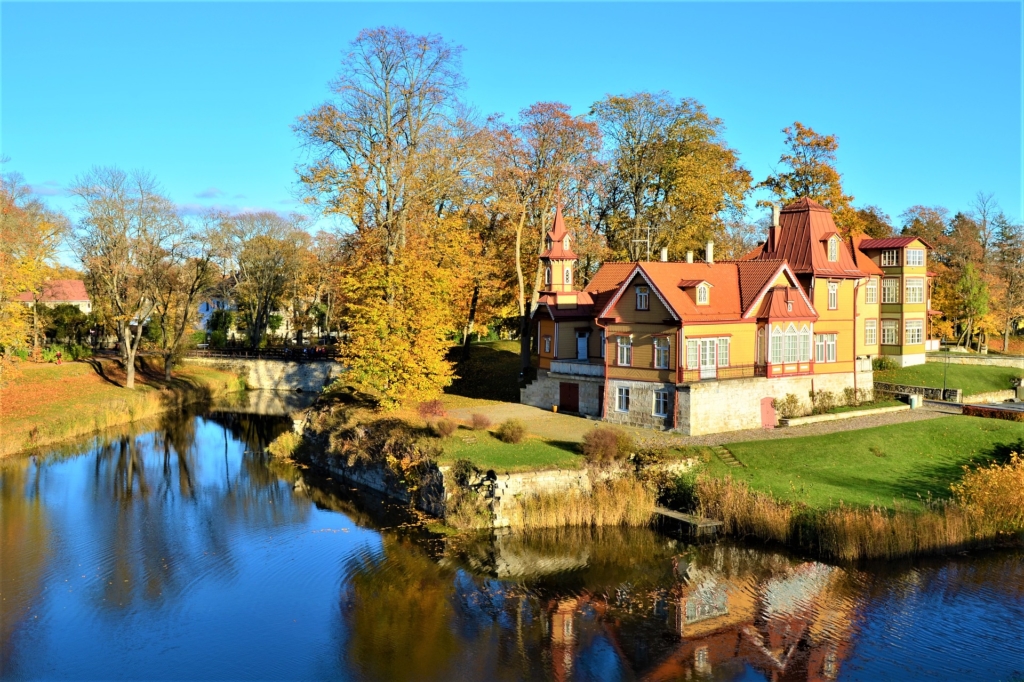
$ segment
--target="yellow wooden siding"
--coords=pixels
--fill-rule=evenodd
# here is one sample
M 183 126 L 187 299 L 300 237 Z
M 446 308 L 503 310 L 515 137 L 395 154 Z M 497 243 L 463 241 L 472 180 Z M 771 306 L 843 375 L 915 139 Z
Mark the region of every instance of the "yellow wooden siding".
M 557 344 L 558 342 L 557 355 L 557 359 L 576 359 L 576 346 L 575 327 L 584 325 L 580 323 L 570 322 L 562 322 L 558 324 Z
M 880 299 L 880 278 L 878 280 L 876 303 L 872 304 L 867 303 L 867 280 L 860 285 L 857 296 L 857 321 L 856 328 L 857 336 L 857 355 L 877 355 L 879 351 L 880 329 L 878 320 L 881 306 L 877 303 Z M 876 334 L 875 343 L 867 346 L 865 335 L 866 326 L 865 322 L 870 319 L 876 320 Z
M 610 312 L 610 316 L 620 319 L 624 322 L 643 323 L 662 323 L 666 320 L 672 319 L 672 315 L 658 297 L 653 287 L 649 287 L 649 310 L 644 311 L 636 310 L 636 286 L 649 286 L 641 276 L 637 275 L 623 293 Z
M 674 382 L 677 354 L 677 328 L 665 325 L 645 324 L 615 324 L 608 327 L 606 349 L 609 377 L 651 381 Z M 619 335 L 632 333 L 632 363 L 630 367 L 618 367 L 617 362 L 617 339 Z M 669 343 L 669 369 L 654 369 L 654 340 L 658 337 L 667 338 Z
M 684 326 L 684 349 L 687 338 L 718 337 L 728 336 L 730 340 L 730 350 L 729 366 L 750 365 L 755 364 L 757 325 L 755 319 L 741 322 L 713 324 L 693 324 Z M 685 355 L 682 359 L 685 365 L 686 360 Z

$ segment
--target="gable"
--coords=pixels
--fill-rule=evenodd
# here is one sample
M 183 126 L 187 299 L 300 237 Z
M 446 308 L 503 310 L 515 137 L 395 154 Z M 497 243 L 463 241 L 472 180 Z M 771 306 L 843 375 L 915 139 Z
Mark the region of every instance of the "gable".
M 648 323 L 660 323 L 674 318 L 673 314 L 662 301 L 655 289 L 638 271 L 622 288 L 618 298 L 607 311 L 607 316 L 616 318 L 625 322 Z M 636 287 L 647 287 L 648 310 L 637 310 L 636 306 L 637 302 Z

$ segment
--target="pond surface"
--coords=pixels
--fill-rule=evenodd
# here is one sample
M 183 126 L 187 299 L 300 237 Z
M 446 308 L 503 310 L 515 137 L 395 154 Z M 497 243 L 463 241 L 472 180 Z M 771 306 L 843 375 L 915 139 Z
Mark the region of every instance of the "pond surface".
M 1024 552 L 994 552 L 944 559 L 854 567 L 828 565 L 757 545 L 722 542 L 696 546 L 653 530 L 606 529 L 511 536 L 448 539 L 425 532 L 400 508 L 274 461 L 262 453 L 263 444 L 290 425 L 281 419 L 225 413 L 170 418 L 146 431 L 111 434 L 79 448 L 0 463 L 0 678 L 148 679 L 575 680 L 1024 680 Z

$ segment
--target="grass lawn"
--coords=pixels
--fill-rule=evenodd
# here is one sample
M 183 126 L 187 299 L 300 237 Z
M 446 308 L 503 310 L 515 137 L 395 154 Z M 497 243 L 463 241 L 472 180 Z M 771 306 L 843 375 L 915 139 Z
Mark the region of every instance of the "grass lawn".
M 137 371 L 135 391 L 124 389 L 124 372 L 116 362 L 106 359 L 97 359 L 87 362 L 67 362 L 61 365 L 51 364 L 19 363 L 11 383 L 0 391 L 0 456 L 13 453 L 27 447 L 43 445 L 90 432 L 98 428 L 129 422 L 161 412 L 163 403 L 172 396 L 161 389 L 185 389 L 202 385 L 217 393 L 238 389 L 238 379 L 232 374 L 208 367 L 188 366 L 175 369 L 170 387 L 163 381 L 162 372 Z
M 968 396 L 995 391 L 1011 389 L 1010 379 L 1024 375 L 1020 369 L 974 365 L 947 364 L 939 362 L 928 363 L 889 371 L 875 373 L 875 380 L 882 382 L 931 387 L 939 388 L 943 387 L 943 375 L 946 371 L 946 388 L 960 388 L 964 396 Z
M 829 410 L 828 414 L 835 414 L 856 411 L 898 406 L 908 404 L 902 401 L 893 399 L 894 400 L 884 400 L 868 403 L 863 403 L 860 405 L 847 405 L 839 406 Z
M 1005 460 L 1011 451 L 1024 451 L 1024 425 L 1000 420 L 957 416 L 810 437 L 737 443 L 726 446 L 746 468 L 729 468 L 716 458 L 707 466 L 714 475 L 732 474 L 735 478 L 749 482 L 754 489 L 770 492 L 778 498 L 793 502 L 803 502 L 814 507 L 828 507 L 840 503 L 892 507 L 895 499 L 910 509 L 923 509 L 918 496 L 948 497 L 950 484 L 961 478 L 963 465 L 986 462 L 994 458 Z
M 465 397 L 519 403 L 519 356 L 520 344 L 517 340 L 487 342 L 470 344 L 470 358 L 464 362 L 460 361 L 462 351 L 461 346 L 453 347 L 448 359 L 456 363 L 455 371 L 458 378 L 446 389 L 446 393 Z
M 497 473 L 556 468 L 569 469 L 582 467 L 583 458 L 574 442 L 551 441 L 537 437 L 529 437 L 520 444 L 509 444 L 502 442 L 486 431 L 475 431 L 461 427 L 455 435 L 444 440 L 444 454 L 440 460 L 440 464 L 450 464 L 459 459 L 469 459 L 478 467 L 485 471 L 493 469 Z M 463 439 L 475 439 L 475 443 L 468 443 Z

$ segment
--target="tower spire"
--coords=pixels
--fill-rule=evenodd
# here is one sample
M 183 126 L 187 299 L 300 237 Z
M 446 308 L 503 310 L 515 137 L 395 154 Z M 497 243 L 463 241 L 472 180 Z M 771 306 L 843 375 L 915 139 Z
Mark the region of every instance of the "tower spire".
M 571 238 L 565 226 L 560 202 L 557 206 L 551 228 L 548 232 L 545 241 L 545 250 L 541 253 L 540 258 L 544 266 L 545 290 L 555 292 L 568 292 L 573 291 L 573 270 L 577 256 L 571 249 Z

